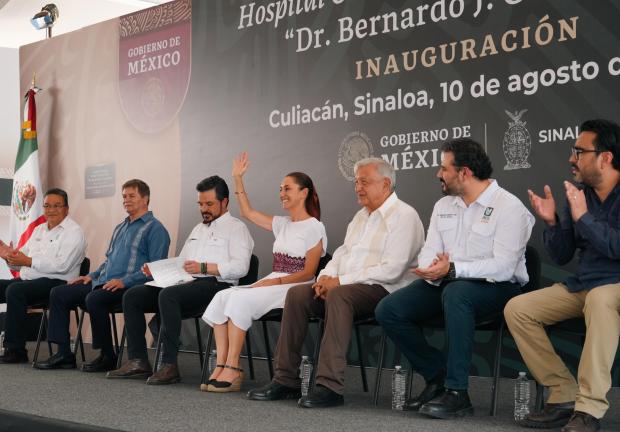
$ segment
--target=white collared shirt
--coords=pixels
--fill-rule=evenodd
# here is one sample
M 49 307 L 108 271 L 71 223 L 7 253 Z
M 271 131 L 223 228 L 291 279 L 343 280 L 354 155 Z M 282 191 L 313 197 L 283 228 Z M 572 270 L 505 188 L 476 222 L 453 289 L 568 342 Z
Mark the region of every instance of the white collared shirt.
M 80 226 L 67 215 L 57 226 L 50 230 L 47 223 L 40 224 L 34 230 L 30 238 L 20 250 L 26 255 L 32 258 L 32 263 L 30 267 L 22 266 L 19 270 L 21 279 L 30 280 L 41 278 L 59 279 L 69 281 L 78 278 L 80 266 L 85 256 L 87 244 L 84 234 Z
M 187 260 L 217 264 L 220 275 L 216 278 L 222 282 L 226 282 L 236 285 L 239 279 L 247 274 L 254 245 L 254 242 L 247 227 L 242 221 L 227 212 L 209 224 L 200 223 L 194 227 L 187 239 L 179 255 L 182 260 Z M 206 277 L 199 274 L 193 277 Z
M 480 278 L 495 282 L 510 281 L 525 285 L 529 279 L 526 269 L 524 252 L 536 219 L 532 215 L 518 198 L 499 186 L 494 179 L 474 202 L 467 206 L 460 196 L 446 196 L 437 202 L 433 210 L 425 244 L 418 258 L 419 266 L 424 269 L 429 266 L 439 253 L 448 253 L 450 261 L 455 264 L 456 277 L 469 278 Z
M 424 227 L 415 209 L 397 198 L 396 193 L 392 193 L 378 209 L 370 213 L 364 208 L 357 212 L 347 229 L 344 244 L 335 251 L 332 259 L 319 275 L 338 276 L 342 285 L 355 283 L 378 284 L 384 287 L 389 293 L 407 285 L 417 277 L 409 271 L 417 262 L 416 258 L 424 242 Z

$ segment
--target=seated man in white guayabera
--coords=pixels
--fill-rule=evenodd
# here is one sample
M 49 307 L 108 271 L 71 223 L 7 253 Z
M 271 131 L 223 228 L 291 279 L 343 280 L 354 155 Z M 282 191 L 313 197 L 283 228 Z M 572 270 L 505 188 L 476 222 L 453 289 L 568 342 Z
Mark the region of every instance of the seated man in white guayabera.
M 67 193 L 61 189 L 54 188 L 47 191 L 44 198 L 43 208 L 46 222 L 37 226 L 24 246 L 18 250 L 0 241 L 0 258 L 4 259 L 9 265 L 19 270 L 19 278 L 0 281 L 0 303 L 7 303 L 5 326 L 4 356 L 0 356 L 0 363 L 24 363 L 28 361 L 26 346 L 26 322 L 28 305 L 48 303 L 50 292 L 53 287 L 64 284 L 78 277 L 81 264 L 85 256 L 87 244 L 84 234 L 80 226 L 68 216 L 69 206 Z

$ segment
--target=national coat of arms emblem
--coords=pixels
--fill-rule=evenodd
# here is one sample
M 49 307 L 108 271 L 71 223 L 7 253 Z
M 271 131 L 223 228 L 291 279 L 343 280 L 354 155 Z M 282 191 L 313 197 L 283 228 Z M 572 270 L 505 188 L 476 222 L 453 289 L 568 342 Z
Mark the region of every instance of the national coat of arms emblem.
M 503 170 L 509 170 L 530 168 L 531 166 L 527 159 L 529 157 L 531 149 L 531 135 L 526 127 L 526 122 L 521 120 L 524 113 L 527 112 L 527 109 L 513 112 L 505 111 L 512 121 L 504 134 L 503 143 L 503 150 L 507 163 Z

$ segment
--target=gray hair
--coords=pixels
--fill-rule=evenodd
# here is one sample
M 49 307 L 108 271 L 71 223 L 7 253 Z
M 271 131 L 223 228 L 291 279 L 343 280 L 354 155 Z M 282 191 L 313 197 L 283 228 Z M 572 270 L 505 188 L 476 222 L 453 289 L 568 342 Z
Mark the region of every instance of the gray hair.
M 384 178 L 390 179 L 391 191 L 394 191 L 396 186 L 396 176 L 395 171 L 392 165 L 384 159 L 375 157 L 370 157 L 362 159 L 355 163 L 354 168 L 354 174 L 357 174 L 358 168 L 369 165 L 375 165 L 379 174 Z

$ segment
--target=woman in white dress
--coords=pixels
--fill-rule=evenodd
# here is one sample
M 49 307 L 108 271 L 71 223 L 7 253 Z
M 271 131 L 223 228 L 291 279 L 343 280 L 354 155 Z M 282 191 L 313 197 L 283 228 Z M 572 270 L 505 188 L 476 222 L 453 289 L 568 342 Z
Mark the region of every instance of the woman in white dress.
M 273 232 L 275 237 L 273 248 L 273 272 L 249 287 L 233 287 L 219 292 L 210 303 L 203 316 L 203 320 L 213 327 L 217 351 L 217 367 L 210 377 L 208 385 L 201 385 L 201 390 L 217 392 L 240 391 L 243 374 L 239 366 L 241 350 L 243 346 L 246 333 L 254 321 L 272 309 L 283 307 L 287 291 L 292 286 L 313 281 L 321 257 L 325 255 L 327 240 L 324 226 L 320 221 L 320 205 L 312 180 L 304 173 L 294 172 L 287 175 L 280 186 L 280 197 L 282 208 L 288 212 L 288 216 L 271 216 L 255 210 L 250 204 L 243 182 L 243 176 L 249 165 L 247 153 L 243 152 L 234 159 L 232 174 L 235 185 L 235 192 L 242 216 L 260 227 Z

